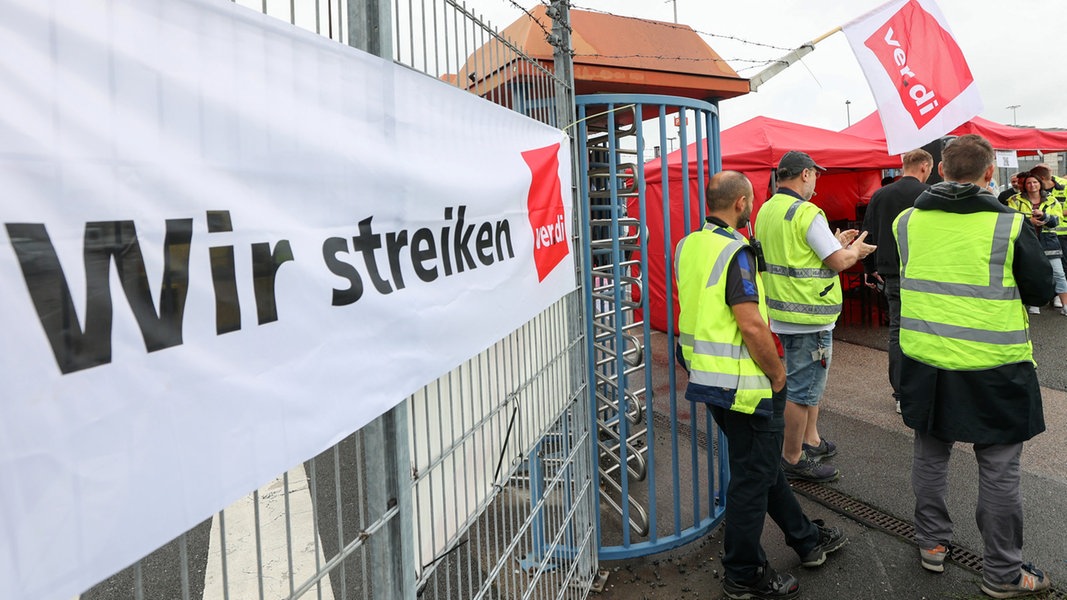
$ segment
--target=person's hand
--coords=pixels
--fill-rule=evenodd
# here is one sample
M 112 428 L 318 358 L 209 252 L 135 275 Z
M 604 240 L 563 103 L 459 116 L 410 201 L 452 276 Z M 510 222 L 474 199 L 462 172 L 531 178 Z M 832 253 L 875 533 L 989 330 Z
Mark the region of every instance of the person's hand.
M 864 282 L 866 286 L 876 290 L 879 284 L 884 284 L 883 278 L 876 272 L 869 273 L 864 273 Z
M 875 245 L 867 244 L 863 241 L 866 239 L 868 232 L 864 231 L 851 242 L 851 247 L 857 250 L 860 260 L 864 259 L 873 252 L 878 247 Z
M 855 229 L 850 229 L 843 231 L 838 229 L 833 233 L 843 247 L 848 247 L 856 239 L 859 234 L 859 231 Z M 866 235 L 865 231 L 864 235 Z
M 786 384 L 786 378 L 784 374 L 779 377 L 771 379 L 771 386 L 772 392 L 777 393 L 781 391 L 785 388 Z

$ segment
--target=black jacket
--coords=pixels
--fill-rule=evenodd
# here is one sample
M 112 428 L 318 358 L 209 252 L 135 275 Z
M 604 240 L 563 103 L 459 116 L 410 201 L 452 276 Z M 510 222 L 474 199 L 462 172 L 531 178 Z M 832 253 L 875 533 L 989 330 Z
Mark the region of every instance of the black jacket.
M 942 370 L 904 355 L 901 367 L 901 405 L 904 422 L 910 427 L 944 440 L 988 444 L 1022 443 L 1045 430 L 1039 384 L 1033 363 L 1028 361 L 977 371 L 960 371 Z M 1019 290 L 1022 304 L 1043 305 L 1055 294 L 1051 268 L 1032 227 L 1024 226 L 1015 243 L 1011 268 Z M 972 184 L 964 185 L 943 181 L 923 193 L 915 202 L 916 209 L 937 210 L 964 214 L 983 211 L 998 212 L 1014 212 L 998 202 L 995 196 Z
M 862 228 L 869 233 L 865 241 L 870 244 L 876 244 L 878 248 L 863 260 L 866 274 L 877 271 L 880 275 L 890 275 L 895 276 L 899 274 L 899 256 L 892 230 L 892 223 L 901 212 L 911 207 L 920 194 L 930 187 L 912 176 L 906 176 L 877 190 L 872 196 L 865 213 Z

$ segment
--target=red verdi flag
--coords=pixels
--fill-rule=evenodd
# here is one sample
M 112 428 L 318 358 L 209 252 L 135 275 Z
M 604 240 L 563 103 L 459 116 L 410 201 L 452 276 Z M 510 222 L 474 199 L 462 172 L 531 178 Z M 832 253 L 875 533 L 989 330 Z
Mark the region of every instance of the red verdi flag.
M 569 253 L 566 234 L 566 223 L 560 183 L 558 154 L 560 147 L 559 143 L 550 146 L 523 152 L 522 156 L 533 174 L 527 201 L 530 222 L 534 239 L 534 258 L 539 281 L 543 281 L 552 271 Z
M 876 101 L 885 131 L 889 154 L 899 154 L 921 146 L 942 136 L 979 113 L 983 107 L 975 82 L 961 50 L 953 37 L 944 17 L 933 0 L 892 0 L 842 27 L 863 70 Z

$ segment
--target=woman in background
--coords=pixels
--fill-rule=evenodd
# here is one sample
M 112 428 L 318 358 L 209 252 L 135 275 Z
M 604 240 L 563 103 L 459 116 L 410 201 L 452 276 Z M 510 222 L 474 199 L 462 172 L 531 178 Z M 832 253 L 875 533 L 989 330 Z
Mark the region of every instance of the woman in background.
M 1067 281 L 1061 259 L 1062 254 L 1055 228 L 1064 217 L 1063 207 L 1042 189 L 1042 182 L 1035 174 L 1025 172 L 1018 175 L 1021 192 L 1008 199 L 1008 206 L 1028 216 L 1030 223 L 1034 226 L 1047 258 L 1052 266 L 1056 295 L 1053 306 L 1063 315 L 1067 316 Z M 1040 314 L 1040 307 L 1030 305 L 1028 309 L 1031 314 Z

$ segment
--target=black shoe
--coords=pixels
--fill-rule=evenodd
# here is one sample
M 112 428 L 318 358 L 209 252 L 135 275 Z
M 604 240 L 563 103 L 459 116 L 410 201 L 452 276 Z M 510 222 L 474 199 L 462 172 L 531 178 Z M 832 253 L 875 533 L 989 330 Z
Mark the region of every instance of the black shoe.
M 799 594 L 799 584 L 796 578 L 789 573 L 779 574 L 767 565 L 759 569 L 757 578 L 749 583 L 737 583 L 728 578 L 724 578 L 723 590 L 726 597 L 735 600 L 786 600 L 794 598 Z
M 831 458 L 837 454 L 837 447 L 835 443 L 829 441 L 823 438 L 817 446 L 812 446 L 805 443 L 802 445 L 802 449 L 807 456 L 813 460 L 818 461 Z
M 839 549 L 847 543 L 848 539 L 845 535 L 842 530 L 836 527 L 827 527 L 822 519 L 816 519 L 812 521 L 817 527 L 819 534 L 819 541 L 815 548 L 814 548 L 801 558 L 801 565 L 805 567 L 816 567 L 821 565 L 825 562 L 827 555 Z
M 795 464 L 790 464 L 783 457 L 781 460 L 781 466 L 787 479 L 794 480 L 803 480 L 821 483 L 834 481 L 840 477 L 839 470 L 831 466 L 811 459 L 806 452 L 802 452 L 799 461 Z

